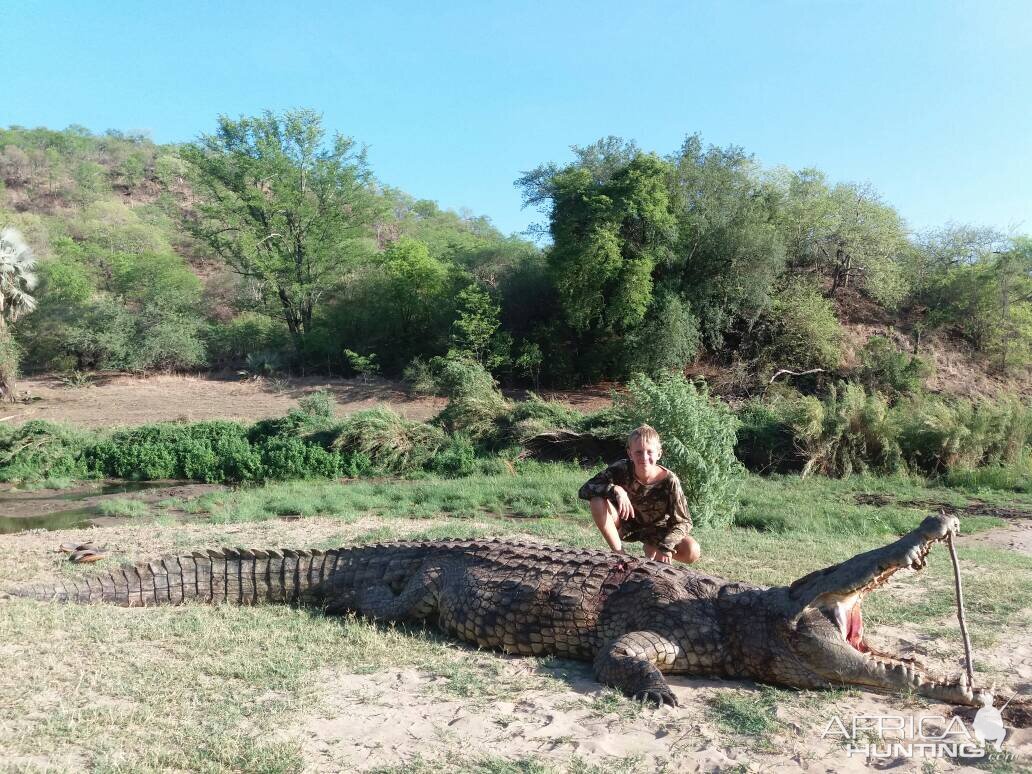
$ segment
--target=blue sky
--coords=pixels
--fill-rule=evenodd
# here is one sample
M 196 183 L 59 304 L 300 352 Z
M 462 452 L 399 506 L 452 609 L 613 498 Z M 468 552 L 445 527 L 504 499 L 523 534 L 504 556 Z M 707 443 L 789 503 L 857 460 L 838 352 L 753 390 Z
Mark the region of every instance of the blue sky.
M 0 49 L 0 125 L 144 130 L 157 142 L 187 141 L 214 129 L 216 117 L 308 106 L 322 112 L 327 126 L 367 144 L 377 178 L 421 198 L 487 215 L 505 233 L 521 231 L 539 216 L 523 208 L 513 182 L 522 172 L 548 161 L 569 161 L 569 147 L 616 134 L 662 154 L 673 152 L 688 133 L 700 132 L 707 143 L 741 145 L 766 166 L 819 167 L 834 181 L 868 181 L 918 230 L 954 221 L 1032 234 L 1032 1 L 866 1 L 588 2 L 235 2 L 84 0 L 0 0 L 4 42 Z

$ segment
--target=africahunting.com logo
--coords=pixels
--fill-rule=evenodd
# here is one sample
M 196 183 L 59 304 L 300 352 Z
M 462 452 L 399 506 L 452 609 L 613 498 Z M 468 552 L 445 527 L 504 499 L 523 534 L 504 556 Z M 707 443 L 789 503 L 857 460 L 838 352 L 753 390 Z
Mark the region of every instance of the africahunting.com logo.
M 859 755 L 869 758 L 910 758 L 923 757 L 980 758 L 986 756 L 990 746 L 1000 752 L 1007 733 L 1002 716 L 1002 710 L 992 706 L 991 699 L 985 699 L 969 726 L 959 717 L 947 717 L 932 714 L 922 715 L 863 714 L 853 716 L 845 721 L 840 716 L 832 716 L 821 732 L 821 739 L 841 740 L 848 756 Z

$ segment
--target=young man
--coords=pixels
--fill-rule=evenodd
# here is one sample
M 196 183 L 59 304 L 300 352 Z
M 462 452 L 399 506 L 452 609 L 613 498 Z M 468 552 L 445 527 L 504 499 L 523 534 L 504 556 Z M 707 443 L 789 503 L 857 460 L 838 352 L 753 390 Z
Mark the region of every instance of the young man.
M 628 459 L 618 460 L 580 487 L 579 498 L 589 500 L 593 520 L 609 546 L 616 552 L 623 553 L 623 542 L 641 541 L 648 558 L 667 563 L 675 559 L 689 564 L 700 559 L 701 551 L 698 542 L 688 535 L 692 523 L 680 482 L 674 473 L 658 464 L 662 451 L 659 435 L 653 427 L 644 424 L 629 434 L 627 446 Z

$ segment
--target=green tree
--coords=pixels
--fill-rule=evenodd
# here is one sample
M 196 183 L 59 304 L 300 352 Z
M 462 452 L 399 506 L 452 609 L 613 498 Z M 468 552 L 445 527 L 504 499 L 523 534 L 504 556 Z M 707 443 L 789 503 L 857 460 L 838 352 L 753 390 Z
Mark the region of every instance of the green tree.
M 499 336 L 500 322 L 500 306 L 492 300 L 489 293 L 475 285 L 469 285 L 457 294 L 458 316 L 453 324 L 452 341 L 453 345 L 458 352 L 470 355 L 479 363 L 490 370 L 502 365 L 508 358 L 508 340 Z
M 1017 365 L 1027 364 L 1032 354 L 1032 237 L 1019 237 L 1014 240 L 1009 250 L 1003 251 L 997 256 L 993 266 L 999 309 L 996 344 L 999 371 L 1006 373 Z
M 841 184 L 829 188 L 822 173 L 815 170 L 804 170 L 781 181 L 782 202 L 779 229 L 784 234 L 791 261 L 796 268 L 811 269 L 831 280 L 828 296 L 834 296 L 843 288 L 857 286 L 877 301 L 889 307 L 896 307 L 909 293 L 908 266 L 913 248 L 908 238 L 905 225 L 896 210 L 883 202 L 869 185 Z
M 671 184 L 672 207 L 677 224 L 678 238 L 670 265 L 662 272 L 665 284 L 678 291 L 698 318 L 708 344 L 715 349 L 723 347 L 724 337 L 740 320 L 750 327 L 770 303 L 775 286 L 785 267 L 785 248 L 776 226 L 774 199 L 771 187 L 759 181 L 755 161 L 739 147 L 718 148 L 714 146 L 704 149 L 699 135 L 687 137 L 673 161 Z
M 611 137 L 586 148 L 573 148 L 578 160 L 568 166 L 545 165 L 525 174 L 519 181 L 527 204 L 543 206 L 549 216 L 549 231 L 554 242 L 547 258 L 564 320 L 577 337 L 592 368 L 612 369 L 612 364 L 600 364 L 622 351 L 622 335 L 640 325 L 652 302 L 654 268 L 668 259 L 674 224 L 671 216 L 667 186 L 670 165 L 655 155 L 642 153 L 633 145 Z
M 197 207 L 198 218 L 190 224 L 192 232 L 218 254 L 232 270 L 251 280 L 265 302 L 279 310 L 299 354 L 303 352 L 305 336 L 312 331 L 315 311 L 368 247 L 364 242 L 376 212 L 377 199 L 371 194 L 372 179 L 365 156 L 352 139 L 336 134 L 328 145 L 320 116 L 309 109 L 233 120 L 222 115 L 216 132 L 182 148 L 179 154 L 189 166 L 195 189 L 206 197 Z

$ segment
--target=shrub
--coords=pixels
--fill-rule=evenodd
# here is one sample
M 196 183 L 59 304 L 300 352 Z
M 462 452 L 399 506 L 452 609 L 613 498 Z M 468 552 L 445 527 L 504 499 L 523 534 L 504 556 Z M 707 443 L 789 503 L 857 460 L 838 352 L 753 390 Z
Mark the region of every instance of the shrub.
M 329 478 L 340 477 L 342 470 L 341 456 L 297 437 L 274 437 L 263 440 L 257 447 L 262 466 L 262 479 L 290 479 Z
M 448 398 L 448 405 L 433 420 L 450 432 L 464 431 L 475 439 L 490 435 L 499 417 L 512 406 L 501 394 L 493 377 L 481 364 L 462 356 L 434 357 L 429 364 L 434 393 Z
M 831 302 L 814 287 L 797 282 L 782 291 L 773 303 L 769 312 L 757 327 L 757 342 L 762 348 L 758 357 L 769 366 L 799 370 L 816 368 L 829 369 L 837 368 L 841 359 L 842 330 Z
M 0 441 L 0 478 L 6 481 L 34 481 L 55 478 L 83 479 L 94 475 L 84 452 L 96 442 L 96 436 L 90 432 L 42 420 L 32 420 L 8 431 Z
M 298 409 L 309 417 L 329 420 L 334 418 L 335 414 L 335 402 L 332 396 L 328 391 L 320 389 L 308 394 L 298 400 Z
M 858 376 L 868 389 L 882 391 L 892 395 L 904 395 L 918 392 L 923 388 L 924 382 L 935 372 L 931 362 L 922 357 L 909 355 L 896 349 L 890 340 L 881 336 L 872 336 L 860 351 L 860 365 L 858 369 Z
M 190 448 L 189 455 L 184 455 L 182 462 L 183 471 L 187 478 L 212 483 L 252 481 L 261 476 L 261 463 L 260 456 L 247 439 L 247 429 L 239 423 L 226 421 L 210 421 L 187 425 L 189 434 L 194 443 Z
M 468 437 L 461 433 L 450 436 L 447 442 L 431 460 L 429 467 L 432 472 L 438 475 L 451 478 L 470 476 L 478 470 L 476 451 L 472 442 Z
M 1005 398 L 997 402 L 960 400 L 950 401 L 928 397 L 923 399 L 913 399 L 899 406 L 900 442 L 906 461 L 917 469 L 932 474 L 944 473 L 954 468 L 973 468 L 1000 463 L 1013 463 L 1018 461 L 1032 434 L 1032 411 L 1015 398 Z
M 695 523 L 701 526 L 727 526 L 732 523 L 737 505 L 737 495 L 743 470 L 734 453 L 737 421 L 725 404 L 710 400 L 706 386 L 698 387 L 680 374 L 668 375 L 655 380 L 637 373 L 628 384 L 626 393 L 615 397 L 611 429 L 625 435 L 644 422 L 651 425 L 661 434 L 664 464 L 679 476 Z
M 736 414 L 740 424 L 737 433 L 736 456 L 749 470 L 760 473 L 787 472 L 800 469 L 803 463 L 794 442 L 793 431 L 785 419 L 784 400 L 772 404 L 753 399 L 744 405 Z
M 215 367 L 241 367 L 248 362 L 249 357 L 261 352 L 272 353 L 284 350 L 289 346 L 288 335 L 282 322 L 267 316 L 251 312 L 246 312 L 231 320 L 211 326 L 206 332 L 205 343 L 208 360 Z
M 642 325 L 627 340 L 627 360 L 630 372 L 640 371 L 652 376 L 657 376 L 668 371 L 681 369 L 695 358 L 702 346 L 702 336 L 700 322 L 689 306 L 675 293 L 660 291 Z
M 97 445 L 92 452 L 96 467 L 108 475 L 120 478 L 138 480 L 168 479 L 182 477 L 179 453 L 184 441 L 189 441 L 185 426 L 168 423 L 161 423 L 116 431 L 108 440 Z
M 901 465 L 902 459 L 897 439 L 898 433 L 885 398 L 877 393 L 869 394 L 860 385 L 845 383 L 831 388 L 828 395 L 823 401 L 811 396 L 802 397 L 787 406 L 784 417 L 793 434 L 796 446 L 806 459 L 802 472 L 804 476 L 814 472 L 847 477 L 855 472 L 865 472 L 871 469 L 886 473 L 896 471 Z
M 445 433 L 438 427 L 425 423 L 406 420 L 389 408 L 381 406 L 367 411 L 357 412 L 348 416 L 328 433 L 333 436 L 329 444 L 330 448 L 351 459 L 352 465 L 361 467 L 363 460 L 354 456 L 361 454 L 371 467 L 383 472 L 404 473 L 420 469 L 427 465 L 446 443 Z
M 577 411 L 557 402 L 544 400 L 535 394 L 530 392 L 526 400 L 513 404 L 509 410 L 496 416 L 492 432 L 483 438 L 485 445 L 496 449 L 519 445 L 528 438 L 557 429 L 578 429 L 584 421 L 584 415 Z

